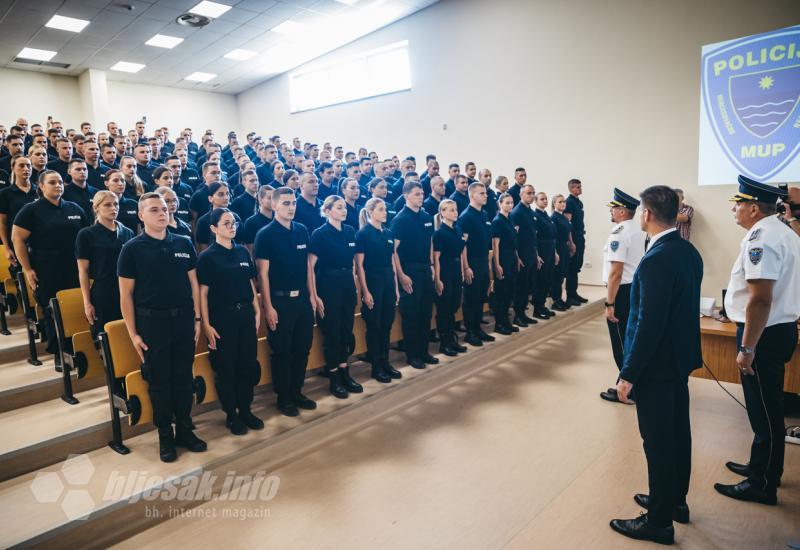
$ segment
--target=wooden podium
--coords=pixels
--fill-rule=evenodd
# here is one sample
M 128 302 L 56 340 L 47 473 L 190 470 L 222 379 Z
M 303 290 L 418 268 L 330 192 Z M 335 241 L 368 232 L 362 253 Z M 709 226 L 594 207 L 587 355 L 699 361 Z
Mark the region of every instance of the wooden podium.
M 725 382 L 740 383 L 740 377 L 736 362 L 737 351 L 736 340 L 736 323 L 723 323 L 708 317 L 701 317 L 701 342 L 703 357 L 706 364 L 718 379 Z M 784 385 L 784 390 L 787 392 L 800 394 L 800 350 L 796 350 L 790 362 L 786 365 Z M 692 376 L 700 378 L 713 379 L 704 367 L 693 371 Z

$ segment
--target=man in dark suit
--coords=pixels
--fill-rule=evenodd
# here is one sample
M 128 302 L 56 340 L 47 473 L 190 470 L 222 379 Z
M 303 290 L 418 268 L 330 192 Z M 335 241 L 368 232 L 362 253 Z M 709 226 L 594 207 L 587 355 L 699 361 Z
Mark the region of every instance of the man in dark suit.
M 617 393 L 621 401 L 627 402 L 630 391 L 635 387 L 638 422 L 648 466 L 649 495 L 637 494 L 633 499 L 649 512 L 635 519 L 610 521 L 612 529 L 628 537 L 668 544 L 674 543 L 673 519 L 682 523 L 689 522 L 689 510 L 686 503 L 691 467 L 691 441 L 689 409 L 688 374 L 702 365 L 699 318 L 700 289 L 703 273 L 702 259 L 694 246 L 680 237 L 675 228 L 679 204 L 678 195 L 667 186 L 652 186 L 640 194 L 642 207 L 641 226 L 650 239 L 646 252 L 635 273 L 631 287 L 631 308 L 625 337 L 623 366 L 617 386 Z

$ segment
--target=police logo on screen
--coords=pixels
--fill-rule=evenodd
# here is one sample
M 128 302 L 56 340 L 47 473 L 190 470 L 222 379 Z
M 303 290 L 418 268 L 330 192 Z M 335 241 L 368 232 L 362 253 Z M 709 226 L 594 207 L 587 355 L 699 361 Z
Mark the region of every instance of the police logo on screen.
M 759 247 L 751 248 L 748 253 L 750 262 L 754 265 L 757 265 L 761 260 L 763 256 L 763 248 Z
M 800 152 L 800 36 L 800 25 L 777 31 L 756 35 L 731 42 L 705 54 L 702 60 L 702 93 L 706 111 L 718 142 L 732 163 L 745 175 L 760 180 L 768 180 L 783 170 Z

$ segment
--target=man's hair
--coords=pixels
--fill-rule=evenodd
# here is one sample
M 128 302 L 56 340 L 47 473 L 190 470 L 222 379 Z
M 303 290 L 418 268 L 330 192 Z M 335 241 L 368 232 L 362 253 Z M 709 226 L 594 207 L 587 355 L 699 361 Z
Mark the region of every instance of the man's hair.
M 478 188 L 482 188 L 485 189 L 486 187 L 483 183 L 479 182 L 475 182 L 471 184 L 470 184 L 467 191 L 469 196 L 472 197 L 473 193 L 474 192 L 478 190 Z
M 71 169 L 74 164 L 85 164 L 85 160 L 80 158 L 73 158 L 69 161 L 68 165 L 68 169 Z
M 581 180 L 577 179 L 578 178 L 573 178 L 568 181 L 568 187 L 571 187 L 575 185 L 580 185 L 582 184 Z
M 523 167 L 519 167 L 515 169 L 515 174 L 522 172 L 524 172 L 527 170 Z
M 201 170 L 203 175 L 211 168 L 214 167 L 219 167 L 220 163 L 216 161 L 206 161 L 202 166 Z
M 278 188 L 273 191 L 272 196 L 272 200 L 275 202 L 279 201 L 281 195 L 290 195 L 294 196 L 295 194 L 294 190 L 289 187 L 284 186 Z
M 679 199 L 677 194 L 674 190 L 667 186 L 661 185 L 655 185 L 647 188 L 640 193 L 641 202 L 643 207 L 650 211 L 656 221 L 665 226 L 673 226 L 676 224 L 679 207 Z
M 143 207 L 145 201 L 151 199 L 158 199 L 164 201 L 161 195 L 155 192 L 146 192 L 139 197 L 138 204 L 138 210 L 141 211 Z
M 448 170 L 455 168 L 460 168 L 459 164 L 455 163 L 451 163 L 448 168 Z
M 421 184 L 415 181 L 409 181 L 405 182 L 402 188 L 402 195 L 406 195 L 410 193 L 417 188 L 422 189 Z
M 325 161 L 320 164 L 319 169 L 318 171 L 321 173 L 328 169 L 332 169 L 334 165 L 330 162 Z
M 751 201 L 756 204 L 762 214 L 766 216 L 770 216 L 777 213 L 777 203 L 770 202 L 756 201 Z

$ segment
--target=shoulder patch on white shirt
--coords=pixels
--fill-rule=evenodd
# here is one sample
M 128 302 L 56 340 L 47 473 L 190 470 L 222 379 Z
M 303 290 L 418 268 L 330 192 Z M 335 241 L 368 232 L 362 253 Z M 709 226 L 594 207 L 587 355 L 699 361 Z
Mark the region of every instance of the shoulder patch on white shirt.
M 620 243 L 619 241 L 611 241 L 609 245 L 610 248 L 612 252 L 616 252 L 618 250 Z
M 761 260 L 763 256 L 764 249 L 760 247 L 753 247 L 748 252 L 748 257 L 750 261 L 753 265 L 757 265 Z
M 618 234 L 623 231 L 624 227 L 624 226 L 621 225 L 612 231 L 612 234 Z
M 749 237 L 748 236 L 748 241 L 752 241 L 757 239 L 760 235 L 762 229 L 758 228 L 751 232 L 751 233 Z

